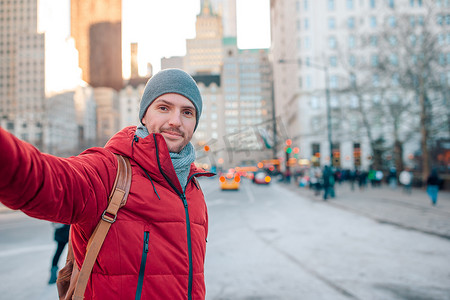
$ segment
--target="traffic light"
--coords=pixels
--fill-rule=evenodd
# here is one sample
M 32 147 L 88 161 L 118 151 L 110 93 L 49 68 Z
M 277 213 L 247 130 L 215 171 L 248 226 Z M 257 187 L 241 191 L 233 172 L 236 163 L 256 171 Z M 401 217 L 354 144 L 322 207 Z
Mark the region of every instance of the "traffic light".
M 204 146 L 204 151 L 206 152 L 210 151 L 210 147 L 207 145 Z
M 292 142 L 292 140 L 291 139 L 287 139 L 285 142 L 287 146 L 291 146 Z

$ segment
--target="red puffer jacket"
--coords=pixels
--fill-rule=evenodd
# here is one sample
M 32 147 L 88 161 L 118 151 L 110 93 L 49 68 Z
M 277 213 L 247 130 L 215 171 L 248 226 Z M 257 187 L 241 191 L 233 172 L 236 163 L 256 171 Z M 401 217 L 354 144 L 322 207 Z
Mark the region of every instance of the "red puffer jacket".
M 113 153 L 129 156 L 132 167 L 132 182 L 127 204 L 119 210 L 116 222 L 111 227 L 99 254 L 86 290 L 85 299 L 205 299 L 204 268 L 205 251 L 208 226 L 207 207 L 195 176 L 214 176 L 192 165 L 184 194 L 174 170 L 164 138 L 158 134 L 152 134 L 144 139 L 135 137 L 135 126 L 124 129 L 113 137 L 104 148 L 92 148 L 75 157 L 61 158 L 41 153 L 32 146 L 19 140 L 0 128 L 0 177 L 0 202 L 13 209 L 19 209 L 33 217 L 60 223 L 74 224 L 72 234 L 74 253 L 78 266 L 82 264 L 88 240 L 107 205 L 107 197 L 111 191 L 117 170 L 117 160 Z

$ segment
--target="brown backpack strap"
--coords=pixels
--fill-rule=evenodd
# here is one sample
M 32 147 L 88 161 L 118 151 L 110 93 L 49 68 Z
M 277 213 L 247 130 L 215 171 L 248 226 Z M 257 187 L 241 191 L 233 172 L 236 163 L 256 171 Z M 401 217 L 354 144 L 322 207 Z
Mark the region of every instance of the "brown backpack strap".
M 119 208 L 125 205 L 131 183 L 131 166 L 129 159 L 120 155 L 116 155 L 118 159 L 118 169 L 114 185 L 109 198 L 109 204 L 106 210 L 103 212 L 102 217 L 90 238 L 88 242 L 85 259 L 81 268 L 76 287 L 72 299 L 76 300 L 80 300 L 84 299 L 84 294 L 92 269 L 102 245 L 109 230 L 111 225 L 115 222 Z

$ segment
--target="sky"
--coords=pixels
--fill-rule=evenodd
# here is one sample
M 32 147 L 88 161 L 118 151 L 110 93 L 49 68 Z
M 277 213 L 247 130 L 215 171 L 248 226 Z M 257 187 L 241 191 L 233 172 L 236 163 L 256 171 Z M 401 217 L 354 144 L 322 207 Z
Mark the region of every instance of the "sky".
M 154 67 L 154 72 L 160 70 L 160 61 L 161 57 L 180 56 L 186 55 L 186 39 L 195 38 L 195 25 L 196 17 L 200 10 L 200 0 L 167 0 L 163 1 L 151 0 L 128 0 L 123 2 L 122 38 L 123 44 L 124 76 L 129 77 L 130 62 L 129 64 L 130 43 L 138 42 L 139 72 L 144 76 L 146 69 L 146 63 L 150 61 Z M 270 48 L 270 29 L 269 0 L 237 0 L 237 15 L 238 47 L 242 49 L 255 48 Z
M 147 70 L 146 66 L 149 61 L 153 67 L 153 72 L 157 72 L 160 68 L 161 57 L 182 56 L 186 55 L 186 39 L 195 38 L 195 25 L 196 17 L 200 10 L 200 0 L 123 0 L 122 5 L 122 42 L 123 74 L 126 79 L 130 74 L 130 43 L 138 42 L 139 73 L 144 76 Z M 68 40 L 70 33 L 70 0 L 39 0 L 39 30 L 46 33 L 46 84 L 50 90 L 58 90 L 74 86 L 68 83 L 68 78 L 78 77 L 79 71 L 75 62 L 67 57 L 73 56 L 73 41 Z M 270 48 L 270 25 L 269 0 L 237 0 L 237 37 L 238 47 L 242 49 L 261 48 Z M 61 67 L 65 70 L 65 76 L 61 76 Z

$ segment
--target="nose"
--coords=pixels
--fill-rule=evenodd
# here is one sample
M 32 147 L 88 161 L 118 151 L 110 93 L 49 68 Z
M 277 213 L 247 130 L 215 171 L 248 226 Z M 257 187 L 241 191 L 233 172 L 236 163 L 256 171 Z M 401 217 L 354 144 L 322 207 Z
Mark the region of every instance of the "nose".
M 182 116 L 180 111 L 178 110 L 174 110 L 170 115 L 169 121 L 169 125 L 172 126 L 177 127 L 181 126 L 181 118 Z

